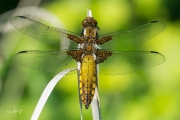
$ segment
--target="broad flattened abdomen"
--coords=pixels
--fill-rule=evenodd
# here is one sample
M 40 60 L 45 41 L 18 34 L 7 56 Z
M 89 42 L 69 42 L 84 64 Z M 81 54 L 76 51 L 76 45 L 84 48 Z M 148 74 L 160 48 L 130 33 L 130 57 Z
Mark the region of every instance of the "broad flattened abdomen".
M 84 104 L 86 108 L 86 110 L 89 106 L 94 96 L 96 84 L 96 82 L 97 78 L 96 80 L 97 75 L 96 70 L 96 63 L 93 55 L 91 54 L 85 54 L 83 58 L 82 59 L 80 70 L 79 81 L 79 92 L 81 96 L 81 99 Z

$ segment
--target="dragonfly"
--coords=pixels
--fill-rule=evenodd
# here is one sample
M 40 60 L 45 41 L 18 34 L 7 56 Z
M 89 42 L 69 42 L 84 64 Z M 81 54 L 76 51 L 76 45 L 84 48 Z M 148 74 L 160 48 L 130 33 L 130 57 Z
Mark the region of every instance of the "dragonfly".
M 133 46 L 140 44 L 156 36 L 165 29 L 165 24 L 160 21 L 154 21 L 140 26 L 132 29 L 125 30 L 113 32 L 102 35 L 98 34 L 99 29 L 97 21 L 92 17 L 92 13 L 89 9 L 88 14 L 82 22 L 82 30 L 80 34 L 77 34 L 66 30 L 48 26 L 41 23 L 32 19 L 22 16 L 15 16 L 10 19 L 10 23 L 18 30 L 28 36 L 34 39 L 44 43 L 60 47 L 61 49 L 58 51 L 43 51 L 37 50 L 21 51 L 14 55 L 13 60 L 14 63 L 27 67 L 45 71 L 55 73 L 59 73 L 60 71 L 72 68 L 77 68 L 78 79 L 79 95 L 81 101 L 85 106 L 87 110 L 92 100 L 95 93 L 95 89 L 98 85 L 97 78 L 98 73 L 109 75 L 121 75 L 131 73 L 140 70 L 149 68 L 160 64 L 165 61 L 165 57 L 161 53 L 154 51 L 121 51 L 122 48 Z

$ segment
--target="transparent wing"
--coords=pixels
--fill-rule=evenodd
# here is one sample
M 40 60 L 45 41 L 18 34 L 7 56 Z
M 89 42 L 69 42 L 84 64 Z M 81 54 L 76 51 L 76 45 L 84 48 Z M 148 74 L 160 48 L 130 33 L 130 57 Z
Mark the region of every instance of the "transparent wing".
M 77 44 L 71 40 L 67 38 L 67 34 L 70 34 L 79 37 L 77 34 L 61 29 L 56 28 L 48 26 L 45 25 L 41 23 L 26 17 L 22 16 L 15 16 L 10 19 L 10 23 L 17 29 L 23 33 L 31 37 L 36 40 L 49 44 L 57 46 L 61 46 L 60 45 L 64 47 L 65 46 L 70 46 L 70 44 L 76 44 L 77 47 Z
M 127 52 L 113 51 L 112 54 L 112 56 L 109 56 L 104 62 L 99 64 L 99 72 L 103 74 L 114 75 L 118 75 L 131 73 L 136 71 L 152 67 L 160 64 L 164 62 L 165 61 L 165 57 L 161 54 L 157 52 L 151 51 L 141 51 L 143 52 L 137 51 Z
M 135 45 L 137 45 L 150 39 L 157 35 L 165 29 L 165 24 L 159 21 L 154 21 L 146 24 L 133 29 L 121 31 L 114 32 L 106 34 L 102 36 L 99 37 L 112 36 L 112 40 L 108 41 L 109 42 L 102 44 L 104 45 L 100 45 L 101 48 L 104 49 L 119 50 L 121 48 L 127 47 Z
M 69 56 L 64 52 L 56 51 L 39 51 L 33 50 L 31 51 L 22 51 L 16 54 L 15 55 L 13 58 L 13 62 L 20 65 L 31 68 L 40 70 L 54 73 L 58 73 L 64 70 L 71 68 L 76 68 L 76 61 Z

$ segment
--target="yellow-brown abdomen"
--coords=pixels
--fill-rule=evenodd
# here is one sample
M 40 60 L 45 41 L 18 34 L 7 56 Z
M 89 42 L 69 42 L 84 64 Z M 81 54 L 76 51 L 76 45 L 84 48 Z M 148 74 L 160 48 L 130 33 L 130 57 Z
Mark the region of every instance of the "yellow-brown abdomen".
M 79 84 L 80 90 L 79 90 L 81 97 L 82 102 L 83 102 L 86 107 L 86 109 L 87 109 L 93 98 L 95 92 L 96 82 L 96 75 L 97 77 L 96 69 L 96 65 L 95 60 L 93 54 L 85 54 L 82 59 L 80 70 L 79 80 Z

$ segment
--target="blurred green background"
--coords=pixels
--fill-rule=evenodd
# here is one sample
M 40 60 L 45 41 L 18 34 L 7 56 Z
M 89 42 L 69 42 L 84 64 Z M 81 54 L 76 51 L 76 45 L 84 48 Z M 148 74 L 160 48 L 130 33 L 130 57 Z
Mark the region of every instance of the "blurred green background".
M 117 76 L 103 75 L 99 75 L 99 87 L 100 95 L 101 115 L 103 120 L 180 120 L 180 51 L 180 0 L 120 0 L 70 0 L 34 0 L 30 0 L 15 1 L 9 5 L 10 1 L 1 0 L 4 1 L 0 5 L 1 36 L 0 41 L 0 120 L 26 120 L 30 119 L 33 112 L 43 90 L 50 80 L 53 78 L 54 74 L 36 70 L 16 65 L 12 63 L 12 58 L 15 53 L 25 50 L 59 50 L 56 47 L 44 44 L 24 35 L 14 28 L 9 24 L 2 28 L 2 27 L 9 18 L 15 15 L 23 15 L 37 20 L 48 25 L 64 29 L 77 33 L 81 33 L 81 21 L 85 18 L 87 8 L 91 9 L 94 17 L 98 22 L 101 35 L 106 33 L 133 28 L 155 20 L 163 21 L 166 25 L 166 29 L 156 37 L 140 45 L 131 48 L 128 50 L 157 51 L 163 54 L 166 58 L 166 62 L 158 66 L 148 69 L 125 75 Z M 65 76 L 56 86 L 49 98 L 40 116 L 39 120 L 80 120 L 79 104 L 78 99 L 78 91 L 77 74 Z M 85 110 L 83 105 L 83 115 L 85 120 L 92 120 L 91 106 L 88 110 Z M 13 110 L 13 105 L 19 107 L 23 106 L 23 111 L 21 114 L 15 113 L 8 113 L 7 110 Z M 27 6 L 36 6 L 38 9 L 26 7 Z M 6 13 L 13 8 L 13 11 Z M 20 10 L 16 9 L 17 5 Z

